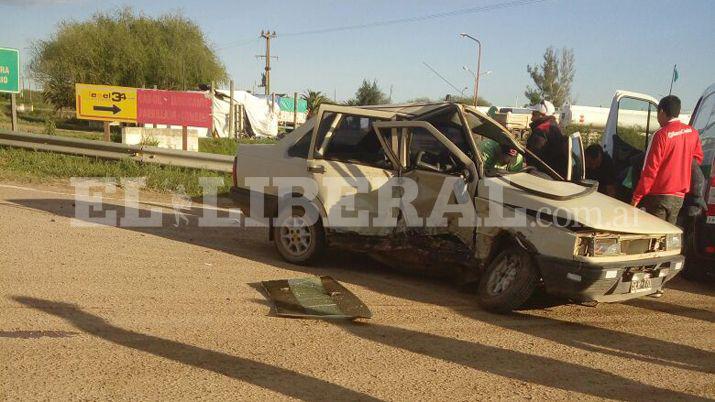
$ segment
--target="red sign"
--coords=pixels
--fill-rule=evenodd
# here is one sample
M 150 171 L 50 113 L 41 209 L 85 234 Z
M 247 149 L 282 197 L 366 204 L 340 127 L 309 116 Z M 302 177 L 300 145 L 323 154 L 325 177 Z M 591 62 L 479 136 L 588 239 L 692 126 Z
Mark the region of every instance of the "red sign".
M 144 89 L 137 89 L 137 123 L 143 123 L 160 124 L 182 126 L 211 127 L 212 123 L 211 113 L 212 109 L 212 102 L 209 95 L 201 92 L 186 92 Z

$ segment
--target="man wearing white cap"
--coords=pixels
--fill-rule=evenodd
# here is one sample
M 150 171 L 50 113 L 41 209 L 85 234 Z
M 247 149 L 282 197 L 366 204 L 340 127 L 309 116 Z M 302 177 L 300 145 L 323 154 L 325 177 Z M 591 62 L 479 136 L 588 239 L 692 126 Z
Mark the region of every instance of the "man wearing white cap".
M 543 100 L 539 103 L 529 107 L 532 112 L 532 121 L 530 125 L 532 131 L 527 141 L 526 147 L 558 173 L 565 177 L 567 168 L 567 142 L 554 118 L 555 108 L 551 102 Z M 536 165 L 534 158 L 527 154 L 527 163 L 530 165 Z

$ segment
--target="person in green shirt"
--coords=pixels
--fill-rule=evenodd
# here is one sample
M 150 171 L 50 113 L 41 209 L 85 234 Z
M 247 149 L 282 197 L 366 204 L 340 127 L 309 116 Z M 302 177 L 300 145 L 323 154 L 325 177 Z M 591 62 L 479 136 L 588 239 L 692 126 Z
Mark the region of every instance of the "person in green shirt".
M 484 163 L 484 170 L 495 169 L 505 170 L 511 172 L 518 172 L 524 169 L 524 162 L 523 155 L 518 153 L 517 149 L 508 145 L 502 145 L 490 139 L 486 139 L 480 142 L 479 147 Z

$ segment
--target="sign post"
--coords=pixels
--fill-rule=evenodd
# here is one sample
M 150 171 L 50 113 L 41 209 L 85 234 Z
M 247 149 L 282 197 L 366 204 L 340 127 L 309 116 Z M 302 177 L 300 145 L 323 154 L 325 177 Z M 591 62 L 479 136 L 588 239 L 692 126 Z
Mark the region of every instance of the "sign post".
M 160 90 L 137 89 L 136 123 L 150 123 L 181 126 L 204 127 L 210 128 L 212 123 L 211 117 L 212 101 L 209 94 L 200 92 L 188 92 Z
M 75 87 L 76 97 L 76 112 L 79 119 L 104 121 L 104 137 L 106 141 L 110 141 L 109 122 L 115 121 L 140 124 L 161 124 L 169 126 L 175 125 L 182 126 L 182 146 L 183 150 L 188 150 L 188 126 L 211 128 L 212 99 L 208 94 L 200 92 L 188 92 L 142 89 L 114 86 L 82 84 L 78 83 Z
M 15 130 L 16 132 L 18 127 L 17 118 L 17 113 L 16 96 L 13 92 L 11 95 L 11 131 L 15 132 Z
M 12 131 L 17 131 L 16 95 L 19 91 L 19 50 L 8 48 L 0 48 L 0 93 L 11 93 L 11 115 L 12 113 L 11 127 Z
M 298 100 L 298 96 L 297 92 L 294 92 L 293 103 L 293 129 L 294 131 L 297 127 L 297 114 Z
M 137 89 L 126 87 L 99 85 L 78 84 L 75 85 L 77 118 L 82 119 L 104 121 L 136 122 L 137 118 Z

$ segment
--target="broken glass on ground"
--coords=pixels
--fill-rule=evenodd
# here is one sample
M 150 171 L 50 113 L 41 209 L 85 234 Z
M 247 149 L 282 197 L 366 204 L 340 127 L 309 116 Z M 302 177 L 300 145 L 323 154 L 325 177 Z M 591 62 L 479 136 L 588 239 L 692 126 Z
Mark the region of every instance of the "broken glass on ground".
M 327 276 L 316 277 L 309 277 L 283 280 L 263 281 L 262 284 L 268 296 L 273 302 L 275 306 L 275 313 L 280 316 L 299 317 L 351 319 L 362 318 L 371 318 L 372 314 L 366 305 L 355 295 L 331 277 Z

